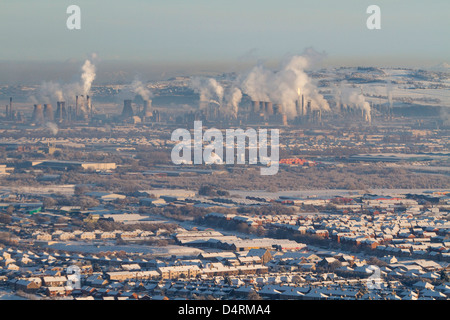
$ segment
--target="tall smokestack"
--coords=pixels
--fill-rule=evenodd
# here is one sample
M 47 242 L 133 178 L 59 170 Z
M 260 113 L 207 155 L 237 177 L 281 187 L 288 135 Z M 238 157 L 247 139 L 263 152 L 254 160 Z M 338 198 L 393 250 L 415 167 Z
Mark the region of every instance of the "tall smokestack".
M 89 95 L 86 96 L 87 104 L 87 113 L 92 115 L 92 111 L 91 100 Z
M 312 108 L 311 104 L 311 100 L 308 100 L 307 105 L 306 112 L 309 116 L 311 113 L 311 108 Z
M 12 107 L 12 97 L 10 97 L 9 110 L 10 116 L 8 117 L 12 120 L 14 116 L 13 110 Z
M 76 95 L 76 99 L 75 110 L 75 119 L 77 119 L 78 115 L 78 106 L 79 108 L 78 102 L 79 104 L 78 99 L 78 95 Z
M 62 115 L 64 120 L 67 120 L 67 112 L 65 106 L 65 101 L 61 101 L 60 104 L 61 102 Z
M 80 102 L 79 109 L 79 115 L 85 117 L 86 115 L 86 111 L 85 107 L 86 102 L 85 97 L 84 95 L 80 95 L 81 100 L 78 102 Z
M 35 103 L 33 110 L 31 120 L 34 124 L 35 121 L 37 108 L 37 106 Z
M 304 116 L 305 114 L 305 108 L 304 99 L 304 95 L 302 95 L 301 98 L 302 115 Z
M 296 112 L 298 116 L 302 116 L 303 115 L 302 113 L 302 109 L 300 103 L 300 99 L 297 99 L 295 102 Z
M 9 114 L 9 105 L 6 105 L 5 116 L 6 120 L 8 118 Z
M 161 120 L 161 116 L 159 111 L 157 110 L 155 110 L 153 114 L 154 115 L 153 117 L 155 122 L 160 122 Z
M 299 87 L 297 91 L 298 95 L 298 96 L 295 102 L 296 112 L 298 116 L 303 116 L 302 107 L 300 99 L 301 99 L 301 94 L 300 89 Z

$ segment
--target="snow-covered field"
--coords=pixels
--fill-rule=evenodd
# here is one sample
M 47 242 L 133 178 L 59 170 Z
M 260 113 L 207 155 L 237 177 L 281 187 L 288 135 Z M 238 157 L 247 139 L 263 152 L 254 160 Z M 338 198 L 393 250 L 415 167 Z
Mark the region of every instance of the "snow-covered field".
M 74 194 L 74 189 L 75 185 L 48 185 L 50 186 L 29 187 L 31 186 L 9 187 L 0 187 L 0 192 L 5 192 L 22 193 L 40 195 L 48 195 L 58 193 L 65 195 L 70 196 Z
M 170 245 L 162 247 L 142 245 L 115 245 L 112 243 L 102 244 L 88 243 L 82 242 L 70 241 L 68 242 L 63 242 L 53 243 L 46 246 L 47 247 L 59 250 L 91 254 L 103 252 L 123 251 L 129 253 L 138 253 L 158 255 L 172 255 L 183 256 L 198 255 L 204 251 L 198 249 L 174 245 Z
M 16 295 L 13 292 L 7 291 L 2 290 L 4 289 L 0 289 L 0 300 L 28 300 L 24 298 Z
M 365 96 L 366 100 L 374 104 L 388 104 L 390 96 L 395 107 L 401 107 L 403 103 L 430 106 L 450 107 L 450 69 L 447 67 L 443 67 L 438 70 L 421 70 L 398 68 L 375 68 L 371 69 L 345 68 L 332 69 L 322 73 L 321 79 L 325 79 L 337 85 L 337 88 L 330 87 L 332 95 L 334 91 L 344 87 L 357 89 Z
M 309 190 L 287 191 L 274 192 L 258 191 L 248 191 L 234 190 L 230 191 L 230 195 L 238 195 L 242 197 L 251 196 L 265 197 L 272 198 L 277 198 L 281 196 L 304 198 L 310 197 L 311 198 L 315 197 L 322 198 L 331 198 L 335 196 L 341 196 L 346 197 L 359 194 L 363 194 L 367 191 L 363 190 L 356 190 L 334 189 L 325 189 L 323 190 Z M 385 196 L 399 196 L 404 195 L 409 193 L 420 194 L 429 194 L 433 192 L 440 191 L 448 191 L 448 189 L 379 189 L 370 189 L 370 193 Z

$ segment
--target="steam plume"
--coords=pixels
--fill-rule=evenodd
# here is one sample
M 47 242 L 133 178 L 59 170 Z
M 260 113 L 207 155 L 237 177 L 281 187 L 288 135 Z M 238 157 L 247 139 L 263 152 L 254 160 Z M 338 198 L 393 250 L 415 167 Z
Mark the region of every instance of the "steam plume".
M 76 95 L 89 95 L 93 82 L 96 76 L 96 69 L 94 64 L 87 58 L 81 68 L 81 72 L 80 81 L 78 82 L 62 84 L 56 82 L 50 81 L 42 83 L 39 90 L 38 97 L 30 97 L 30 101 L 36 103 L 39 101 L 46 103 L 51 103 L 55 101 L 68 101 L 73 100 Z
M 130 87 L 131 91 L 142 98 L 144 100 L 151 100 L 149 99 L 153 96 L 152 95 L 150 91 L 140 80 L 136 79 L 131 83 Z
M 208 101 L 212 100 L 216 102 L 221 106 L 223 98 L 224 93 L 224 89 L 215 79 L 211 78 L 202 78 L 196 77 L 191 79 L 190 86 L 194 91 L 200 95 L 200 101 Z
M 342 104 L 346 105 L 351 108 L 356 108 L 361 110 L 364 114 L 367 121 L 370 122 L 371 120 L 371 108 L 370 103 L 366 101 L 364 95 L 357 89 L 351 88 L 341 87 L 339 91 L 339 100 Z
M 282 105 L 285 113 L 292 116 L 296 115 L 295 102 L 299 97 L 298 93 L 299 89 L 306 99 L 311 100 L 312 108 L 328 111 L 330 110 L 328 103 L 318 91 L 317 87 L 313 83 L 305 71 L 310 65 L 308 56 L 294 56 L 282 63 L 278 71 L 272 71 L 261 65 L 256 66 L 245 76 L 240 81 L 240 86 L 243 92 L 248 95 L 255 101 L 269 101 Z
M 227 111 L 229 111 L 233 117 L 237 117 L 237 115 L 239 108 L 239 104 L 242 98 L 242 93 L 240 89 L 236 87 L 232 87 L 227 94 L 225 100 L 226 98 L 227 104 Z
M 84 95 L 88 95 L 90 92 L 91 87 L 94 80 L 96 76 L 96 69 L 94 64 L 92 64 L 90 60 L 86 60 L 83 66 L 82 67 L 82 73 L 81 77 L 83 93 Z

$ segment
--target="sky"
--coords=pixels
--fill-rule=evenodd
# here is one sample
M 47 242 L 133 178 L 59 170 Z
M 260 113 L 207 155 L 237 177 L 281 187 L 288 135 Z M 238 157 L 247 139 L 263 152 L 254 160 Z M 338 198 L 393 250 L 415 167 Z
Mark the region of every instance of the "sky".
M 422 66 L 450 62 L 450 43 L 448 39 L 450 27 L 450 0 L 425 1 L 421 0 L 323 0 L 319 1 L 303 0 L 188 0 L 57 0 L 0 0 L 0 74 L 6 63 L 39 63 L 43 61 L 71 62 L 83 60 L 94 53 L 103 61 L 137 65 L 144 63 L 155 66 L 169 66 L 181 68 L 208 66 L 225 66 L 253 63 L 258 60 L 277 61 L 287 55 L 298 54 L 311 47 L 326 54 L 325 65 Z M 70 15 L 65 12 L 70 4 L 77 4 L 81 10 L 81 30 L 69 30 L 65 24 Z M 370 14 L 366 13 L 367 6 L 377 4 L 381 10 L 381 30 L 369 30 L 366 26 L 366 21 Z

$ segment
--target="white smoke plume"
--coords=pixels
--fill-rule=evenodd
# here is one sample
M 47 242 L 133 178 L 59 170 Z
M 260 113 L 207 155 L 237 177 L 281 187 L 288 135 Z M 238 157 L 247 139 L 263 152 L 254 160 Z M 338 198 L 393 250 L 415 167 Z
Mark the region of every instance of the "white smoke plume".
M 96 70 L 95 66 L 91 60 L 87 59 L 81 67 L 81 74 L 79 82 L 61 84 L 53 81 L 43 82 L 40 87 L 37 98 L 33 96 L 29 99 L 35 103 L 41 102 L 48 103 L 53 103 L 56 101 L 73 101 L 76 95 L 89 95 L 94 80 L 96 76 Z
M 239 109 L 239 103 L 241 102 L 242 98 L 242 93 L 240 89 L 236 87 L 232 87 L 231 89 L 227 90 L 225 98 L 227 105 L 226 103 L 227 110 L 233 117 L 237 117 L 237 116 Z
M 95 66 L 90 60 L 86 60 L 83 66 L 82 67 L 82 73 L 81 77 L 83 93 L 85 95 L 89 95 L 92 84 L 95 79 L 96 75 L 96 70 Z
M 248 95 L 255 101 L 269 101 L 269 90 L 268 86 L 273 76 L 273 73 L 262 65 L 257 65 L 240 81 L 240 85 L 241 89 L 244 93 Z
M 304 97 L 305 101 L 311 100 L 312 109 L 318 109 L 328 111 L 330 110 L 329 104 L 318 91 L 317 88 L 305 71 L 310 65 L 308 56 L 294 56 L 282 63 L 278 71 L 273 71 L 268 69 L 261 65 L 256 66 L 246 75 L 240 79 L 240 87 L 244 93 L 250 96 L 253 101 L 270 101 L 276 104 L 281 104 L 284 108 L 283 112 L 291 116 L 296 116 L 295 102 L 299 98 L 299 91 Z
M 365 98 L 360 89 L 354 88 L 350 88 L 341 86 L 339 90 L 339 99 L 340 103 L 347 106 L 347 107 L 359 109 L 363 112 L 365 116 L 367 121 L 371 122 L 371 107 L 369 102 L 367 102 Z
M 59 130 L 58 126 L 54 123 L 50 122 L 47 122 L 45 125 L 46 128 L 54 135 L 56 135 L 57 134 Z
M 221 106 L 223 98 L 224 93 L 224 89 L 216 80 L 212 78 L 207 78 L 195 77 L 190 80 L 190 86 L 194 91 L 200 95 L 200 101 L 211 101 L 215 102 Z
M 51 101 L 63 101 L 64 99 L 64 95 L 63 90 L 64 90 L 59 83 L 51 82 L 53 81 L 49 81 L 47 82 L 43 82 L 40 87 L 39 94 L 44 103 L 51 103 Z M 33 101 L 34 99 L 37 104 L 37 101 L 33 96 Z
M 144 100 L 150 100 L 151 96 L 152 98 L 152 94 L 151 92 L 140 80 L 136 79 L 131 83 L 130 88 L 131 91 L 138 96 L 139 96 Z

